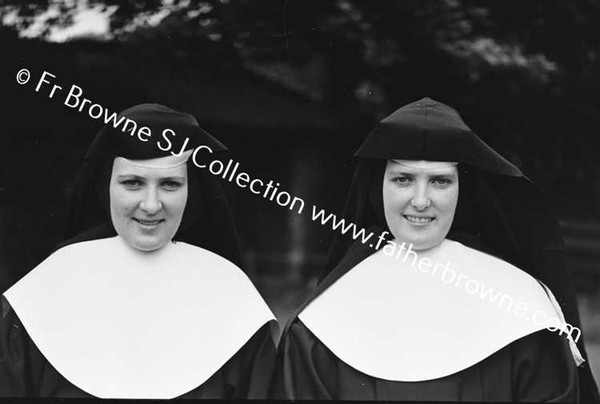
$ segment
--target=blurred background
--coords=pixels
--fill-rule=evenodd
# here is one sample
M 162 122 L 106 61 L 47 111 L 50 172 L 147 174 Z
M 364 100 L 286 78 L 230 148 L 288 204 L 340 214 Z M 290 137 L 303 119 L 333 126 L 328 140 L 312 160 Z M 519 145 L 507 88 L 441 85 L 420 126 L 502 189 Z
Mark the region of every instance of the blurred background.
M 250 176 L 281 183 L 281 189 L 340 216 L 354 167 L 352 155 L 375 122 L 406 103 L 428 96 L 455 107 L 478 135 L 516 165 L 545 190 L 563 228 L 583 322 L 583 332 L 595 377 L 600 376 L 600 91 L 600 2 L 592 0 L 519 1 L 463 0 L 235 0 L 139 0 L 124 2 L 113 0 L 0 0 L 0 99 L 0 290 L 5 290 L 47 256 L 61 239 L 61 225 L 71 185 L 87 148 L 102 123 L 62 104 L 71 83 L 83 88 L 85 97 L 115 112 L 141 102 L 158 102 L 195 115 L 199 122 L 232 150 L 233 157 Z M 310 214 L 299 215 L 228 183 L 249 273 L 280 320 L 285 321 L 314 288 L 334 232 L 310 220 Z M 50 100 L 47 91 L 34 92 L 35 84 L 44 70 L 56 75 L 54 82 L 64 87 L 62 95 Z M 20 68 L 29 68 L 33 81 L 22 87 L 14 79 Z

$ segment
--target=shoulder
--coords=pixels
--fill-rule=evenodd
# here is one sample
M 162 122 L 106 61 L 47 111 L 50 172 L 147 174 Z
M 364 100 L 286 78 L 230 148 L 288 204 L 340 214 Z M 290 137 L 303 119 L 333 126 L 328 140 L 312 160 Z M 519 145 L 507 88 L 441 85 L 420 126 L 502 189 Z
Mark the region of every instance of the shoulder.
M 548 330 L 541 330 L 513 342 L 510 346 L 511 372 L 514 386 L 514 394 L 519 401 L 536 402 L 577 402 L 579 393 L 578 385 L 579 385 L 577 366 L 573 359 L 568 339 Z
M 108 238 L 116 236 L 116 233 L 110 224 L 103 224 L 87 230 L 57 245 L 53 252 L 60 250 L 65 247 L 73 244 L 77 244 L 83 242 L 95 240 Z
M 207 249 L 180 241 L 172 242 L 176 253 L 186 257 L 199 259 L 214 263 L 215 265 L 219 265 L 235 271 L 242 271 L 240 267 L 226 258 Z
M 497 291 L 501 290 L 505 294 L 510 294 L 513 298 L 544 305 L 548 300 L 543 288 L 537 280 L 526 272 L 514 265 L 502 259 L 492 255 L 466 246 L 456 241 L 445 240 L 441 248 L 435 251 L 431 256 L 432 261 L 445 262 L 445 272 L 449 273 L 446 278 L 456 274 L 457 282 L 446 282 L 456 286 L 462 284 L 457 280 L 461 278 L 464 287 L 468 281 L 470 287 L 467 291 L 488 289 L 492 288 Z
M 115 236 L 110 238 L 94 239 L 76 242 L 59 247 L 25 276 L 27 277 L 36 272 L 43 271 L 53 271 L 64 270 L 79 266 L 86 266 L 95 259 L 106 259 L 114 249 Z
M 243 270 L 237 265 L 226 258 L 209 250 L 183 242 L 174 242 L 170 254 L 170 261 L 173 265 L 190 266 L 194 269 L 202 272 L 208 277 L 214 277 L 213 279 L 219 279 L 224 281 L 234 282 L 239 285 L 243 285 L 255 289 L 254 284 Z

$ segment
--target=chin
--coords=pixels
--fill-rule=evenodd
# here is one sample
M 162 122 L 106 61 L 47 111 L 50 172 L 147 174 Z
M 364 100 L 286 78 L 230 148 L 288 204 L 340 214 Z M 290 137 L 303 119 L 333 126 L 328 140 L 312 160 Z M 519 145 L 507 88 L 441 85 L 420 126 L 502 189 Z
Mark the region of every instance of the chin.
M 138 250 L 146 252 L 149 252 L 157 250 L 163 247 L 165 244 L 164 242 L 156 241 L 134 241 L 131 243 L 129 243 L 131 246 Z
M 433 242 L 413 242 L 412 245 L 412 249 L 415 251 L 421 251 L 426 250 L 433 247 L 439 243 Z
M 150 252 L 158 250 L 163 246 L 161 245 L 157 246 L 136 246 L 135 248 L 141 251 L 146 252 Z
M 422 238 L 408 238 L 408 243 L 412 244 L 412 249 L 416 251 L 422 250 L 426 250 L 435 246 L 439 244 L 444 239 Z

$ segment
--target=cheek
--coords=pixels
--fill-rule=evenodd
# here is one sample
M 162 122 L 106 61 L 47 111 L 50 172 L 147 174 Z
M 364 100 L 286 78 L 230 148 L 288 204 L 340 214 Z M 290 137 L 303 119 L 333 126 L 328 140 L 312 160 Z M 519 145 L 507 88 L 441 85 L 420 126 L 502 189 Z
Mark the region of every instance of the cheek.
M 453 216 L 455 212 L 458 200 L 458 189 L 453 190 L 447 190 L 449 191 L 440 197 L 439 201 L 439 205 L 440 209 L 447 213 L 449 217 Z
M 135 209 L 137 205 L 137 201 L 136 197 L 129 192 L 117 189 L 110 189 L 110 202 L 111 214 L 124 214 L 129 212 Z
M 187 188 L 183 189 L 179 192 L 174 193 L 169 196 L 168 200 L 168 204 L 172 213 L 177 216 L 181 216 L 183 214 L 185 207 L 187 203 Z
M 384 216 L 388 227 L 394 236 L 398 238 L 403 234 L 405 224 L 402 221 L 401 213 L 405 208 L 407 199 L 405 190 L 397 187 L 384 185 L 383 190 L 383 198 Z
M 384 185 L 383 188 L 383 204 L 385 217 L 388 224 L 391 218 L 391 213 L 395 204 L 394 203 L 394 196 L 392 191 L 389 186 Z
M 404 190 L 400 188 L 391 186 L 384 185 L 383 190 L 383 199 L 384 211 L 388 212 L 388 211 L 392 212 L 402 208 L 407 202 L 410 198 L 407 197 L 408 193 Z

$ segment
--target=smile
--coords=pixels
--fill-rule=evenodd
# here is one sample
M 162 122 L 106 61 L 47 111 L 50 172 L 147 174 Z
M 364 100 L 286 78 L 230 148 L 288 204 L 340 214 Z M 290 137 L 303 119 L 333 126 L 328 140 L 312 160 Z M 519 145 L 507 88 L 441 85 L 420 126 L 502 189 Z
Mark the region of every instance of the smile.
M 408 221 L 412 223 L 419 224 L 426 224 L 431 223 L 434 219 L 434 217 L 426 217 L 407 215 L 403 215 L 404 218 Z
M 162 222 L 164 221 L 164 219 L 156 220 L 145 220 L 134 218 L 132 219 L 143 226 L 156 226 Z

